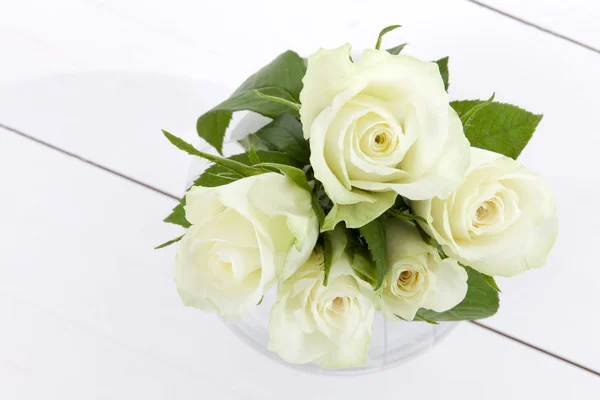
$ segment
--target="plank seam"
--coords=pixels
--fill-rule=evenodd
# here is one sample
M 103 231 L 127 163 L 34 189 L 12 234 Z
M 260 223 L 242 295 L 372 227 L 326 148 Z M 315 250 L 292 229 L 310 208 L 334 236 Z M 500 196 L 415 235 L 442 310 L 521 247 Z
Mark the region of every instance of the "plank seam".
M 63 149 L 13 128 L 0 123 L 0 127 L 10 132 L 39 144 L 75 159 L 114 175 L 146 188 L 169 198 L 179 201 L 179 197 L 164 191 L 141 181 L 116 171 L 69 151 Z
M 590 51 L 595 53 L 600 54 L 600 49 L 598 49 L 589 45 L 554 31 L 521 18 L 514 15 L 493 7 L 482 2 L 477 0 L 466 0 L 469 2 L 483 8 L 496 13 L 513 20 L 521 23 L 545 33 L 566 41 Z
M 583 370 L 599 377 L 600 377 L 600 372 L 594 370 L 583 365 L 539 347 L 528 342 L 522 340 L 498 330 L 494 329 L 489 326 L 476 321 L 468 321 L 471 323 L 481 328 L 494 333 L 501 336 L 505 338 L 516 342 L 520 344 L 547 355 L 561 361 Z

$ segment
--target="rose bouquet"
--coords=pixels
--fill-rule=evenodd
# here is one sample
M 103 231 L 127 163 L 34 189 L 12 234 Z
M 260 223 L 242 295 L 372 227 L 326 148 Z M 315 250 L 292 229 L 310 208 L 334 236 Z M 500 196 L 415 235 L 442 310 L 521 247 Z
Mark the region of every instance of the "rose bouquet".
M 397 26 L 382 29 L 374 49 L 366 49 L 354 61 L 349 44 L 332 50 L 321 49 L 306 59 L 288 50 L 246 80 L 230 97 L 200 117 L 197 122 L 198 134 L 221 154 L 226 131 L 234 112 L 248 110 L 272 119 L 239 141 L 246 151 L 227 158 L 204 152 L 163 130 L 167 139 L 181 150 L 214 163 L 198 177 L 165 221 L 187 228 L 185 234 L 158 247 L 180 241 L 174 268 L 176 286 L 184 304 L 234 319 L 260 306 L 265 292 L 273 288 L 277 298 L 270 311 L 270 349 L 290 363 L 314 362 L 326 368 L 343 368 L 364 365 L 368 351 L 374 314 L 379 311 L 389 321 L 420 321 L 415 323 L 482 319 L 497 313 L 499 291 L 493 276 L 509 277 L 543 266 L 557 235 L 557 216 L 552 194 L 542 178 L 515 161 L 542 118 L 512 105 L 486 100 L 448 101 L 448 57 L 429 63 L 401 53 L 404 45 L 381 51 L 382 37 Z

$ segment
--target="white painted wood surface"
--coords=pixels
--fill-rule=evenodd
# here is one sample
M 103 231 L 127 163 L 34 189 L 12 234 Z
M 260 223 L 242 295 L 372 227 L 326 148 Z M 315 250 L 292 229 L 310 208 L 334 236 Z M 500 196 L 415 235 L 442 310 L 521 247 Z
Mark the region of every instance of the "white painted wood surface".
M 451 56 L 451 95 L 455 98 L 483 98 L 495 91 L 499 100 L 515 103 L 546 116 L 521 160 L 548 178 L 556 193 L 563 229 L 547 267 L 500 283 L 503 290 L 501 311 L 484 324 L 595 370 L 600 371 L 599 320 L 600 271 L 592 250 L 600 238 L 600 215 L 594 212 L 599 192 L 598 172 L 600 56 L 470 3 L 461 1 L 382 1 L 357 13 L 351 2 L 303 2 L 294 21 L 278 18 L 280 1 L 207 4 L 178 0 L 170 2 L 127 0 L 118 1 L 32 0 L 17 2 L 0 0 L 0 122 L 44 141 L 174 195 L 181 194 L 190 160 L 161 139 L 160 127 L 193 139 L 195 118 L 259 66 L 287 47 L 306 54 L 320 46 L 334 46 L 350 40 L 357 49 L 372 45 L 380 27 L 399 21 L 406 28 L 385 38 L 389 45 L 410 41 L 409 52 L 428 59 Z M 173 249 L 154 253 L 152 246 L 175 235 L 175 229 L 159 222 L 174 202 L 164 196 L 3 130 L 0 140 L 0 398 L 198 398 L 269 398 L 277 396 L 363 398 L 380 386 L 388 399 L 400 394 L 428 398 L 515 398 L 596 398 L 600 388 L 598 377 L 477 327 L 464 324 L 440 347 L 411 363 L 375 376 L 347 379 L 327 379 L 298 374 L 269 362 L 237 342 L 214 317 L 181 307 L 169 275 Z M 263 5 L 260 18 L 249 18 L 258 4 Z
M 560 0 L 478 0 L 479 2 L 511 15 L 579 42 L 592 47 L 600 51 L 600 29 L 598 25 L 598 17 L 600 13 L 600 2 L 592 0 L 572 0 L 568 1 Z

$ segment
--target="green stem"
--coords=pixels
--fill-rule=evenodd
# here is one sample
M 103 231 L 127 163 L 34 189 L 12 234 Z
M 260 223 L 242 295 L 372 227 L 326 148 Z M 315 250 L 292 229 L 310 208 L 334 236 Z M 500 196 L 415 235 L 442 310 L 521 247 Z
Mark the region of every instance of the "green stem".
M 238 173 L 246 177 L 262 174 L 264 172 L 259 169 L 251 167 L 247 165 L 237 161 L 217 156 L 198 150 L 190 144 L 162 129 L 163 134 L 177 148 L 191 155 L 200 157 Z
M 289 107 L 297 111 L 300 111 L 301 105 L 297 103 L 278 97 L 265 94 L 256 89 L 252 91 L 258 96 L 264 99 L 272 101 Z

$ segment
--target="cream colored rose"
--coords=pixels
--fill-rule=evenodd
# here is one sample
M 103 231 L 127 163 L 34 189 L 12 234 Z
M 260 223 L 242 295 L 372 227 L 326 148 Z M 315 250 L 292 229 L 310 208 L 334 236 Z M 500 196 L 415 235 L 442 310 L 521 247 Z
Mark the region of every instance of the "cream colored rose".
M 275 352 L 286 361 L 298 364 L 312 362 L 326 368 L 345 368 L 365 365 L 371 334 L 374 313 L 373 292 L 371 286 L 357 277 L 353 272 L 343 244 L 335 246 L 332 266 L 327 286 L 323 286 L 323 251 L 318 247 L 305 265 L 278 287 L 277 301 L 271 310 L 269 349 Z
M 261 299 L 265 290 L 278 279 L 285 279 L 304 263 L 311 254 L 318 236 L 318 221 L 311 206 L 311 197 L 309 193 L 294 184 L 284 176 L 276 173 L 267 173 L 260 175 L 241 179 L 227 185 L 213 188 L 193 187 L 186 195 L 185 213 L 187 219 L 192 225 L 181 241 L 174 268 L 174 276 L 177 287 L 184 304 L 204 310 L 213 311 L 227 317 L 240 316 L 255 306 Z
M 553 196 L 546 182 L 539 176 L 511 159 L 489 151 L 472 148 L 472 161 L 464 184 L 448 198 L 413 202 L 414 213 L 423 217 L 428 221 L 421 226 L 440 243 L 447 255 L 487 275 L 510 277 L 530 269 L 542 267 L 546 263 L 547 256 L 556 239 L 558 231 L 558 220 Z
M 455 260 L 448 258 L 442 259 L 436 249 L 425 243 L 414 225 L 408 221 L 398 220 L 388 220 L 386 224 L 387 250 L 388 256 L 388 271 L 383 283 L 379 300 L 379 306 L 383 314 L 388 320 L 397 321 L 401 318 L 407 320 L 413 320 L 418 310 L 424 308 L 438 312 L 444 312 L 459 304 L 465 297 L 467 290 L 467 272 Z
M 382 213 L 393 204 L 397 193 L 413 200 L 427 199 L 436 196 L 445 197 L 461 185 L 469 162 L 469 144 L 464 135 L 461 121 L 451 107 L 437 64 L 423 61 L 404 55 L 392 55 L 385 51 L 365 50 L 357 64 L 350 60 L 350 44 L 333 50 L 322 49 L 310 56 L 300 99 L 302 104 L 300 112 L 305 136 L 310 139 L 311 162 L 316 178 L 321 181 L 334 206 L 325 223 L 324 230 L 330 229 L 343 219 L 349 227 L 360 227 Z

